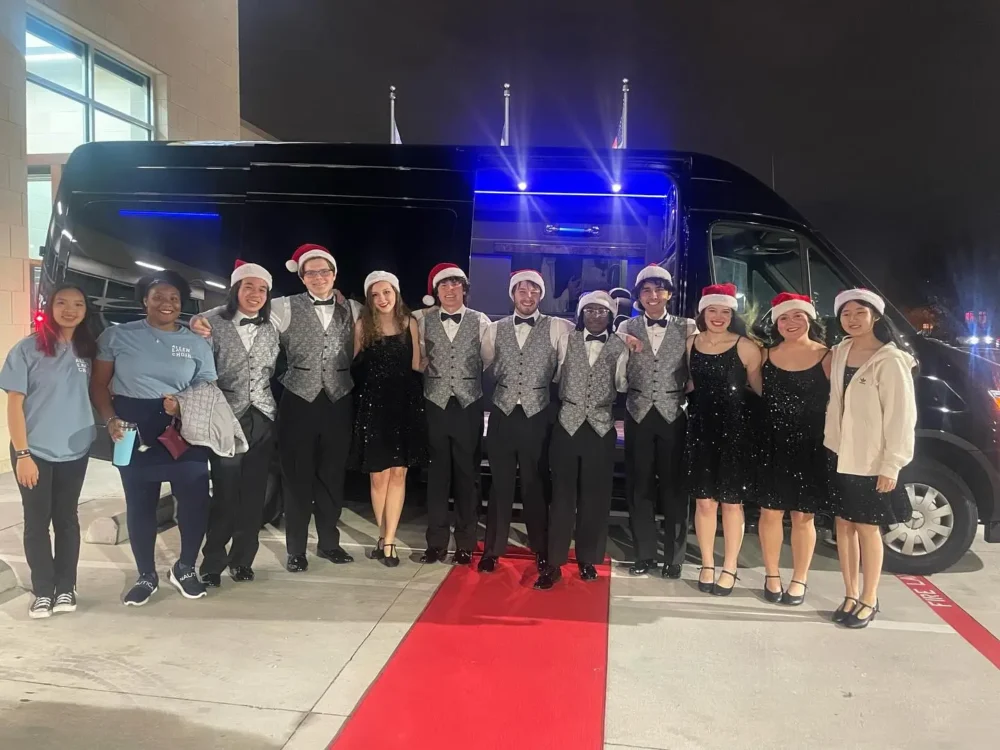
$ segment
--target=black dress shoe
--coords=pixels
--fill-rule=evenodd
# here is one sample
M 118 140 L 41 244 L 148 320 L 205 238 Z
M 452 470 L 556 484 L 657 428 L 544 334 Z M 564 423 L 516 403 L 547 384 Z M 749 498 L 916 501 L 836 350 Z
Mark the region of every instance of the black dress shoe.
M 467 565 L 471 564 L 473 558 L 472 554 L 469 550 L 459 549 L 453 554 L 452 563 L 458 565 Z
M 803 587 L 803 591 L 801 595 L 792 595 L 786 590 L 782 595 L 780 599 L 780 604 L 788 606 L 799 606 L 804 602 L 807 588 L 807 584 L 793 579 L 791 583 L 799 585 Z
M 579 564 L 578 566 L 581 580 L 586 581 L 593 581 L 597 580 L 598 576 L 595 565 L 590 564 Z
M 541 572 L 533 587 L 538 590 L 549 590 L 562 578 L 560 567 L 546 565 L 546 566 Z
M 252 568 L 248 566 L 238 566 L 230 568 L 229 572 L 232 579 L 238 582 L 252 582 L 255 578 L 255 574 Z
M 784 595 L 780 583 L 781 578 L 780 575 L 765 575 L 764 597 L 767 602 L 774 603 L 782 602 Z M 775 579 L 779 580 L 779 591 L 774 591 L 767 587 L 767 581 L 771 579 Z
M 633 576 L 639 576 L 644 575 L 651 571 L 655 571 L 658 567 L 656 560 L 636 560 L 629 569 L 629 574 Z
M 393 568 L 399 566 L 400 560 L 396 551 L 396 544 L 386 544 L 384 547 L 384 554 L 380 561 L 384 566 Z
M 546 556 L 540 553 L 536 555 L 536 568 L 539 573 L 543 573 L 548 566 L 548 562 Z
M 714 576 L 715 567 L 702 566 L 699 570 L 698 588 L 700 592 L 709 594 L 713 593 L 715 585 Z M 707 582 L 701 580 L 701 573 L 706 570 L 709 570 L 713 572 L 712 580 Z
M 425 552 L 420 556 L 419 562 L 429 564 L 439 562 L 444 562 L 448 554 L 446 549 L 431 548 L 427 548 Z
M 341 547 L 337 547 L 327 550 L 317 549 L 317 556 L 327 560 L 335 564 L 345 564 L 354 562 L 354 558 Z
M 308 561 L 305 554 L 300 554 L 298 555 L 292 555 L 288 556 L 286 564 L 286 569 L 290 572 L 294 573 L 308 571 Z
M 380 537 L 377 541 L 376 545 L 368 554 L 369 559 L 376 560 L 381 560 L 384 556 L 384 539 Z
M 880 610 L 879 604 L 877 600 L 874 606 L 869 605 L 859 600 L 858 604 L 853 611 L 846 615 L 841 624 L 846 628 L 855 629 L 866 628 L 876 617 Z M 859 612 L 867 613 L 865 617 L 857 617 Z
M 201 580 L 204 586 L 213 588 L 217 588 L 221 587 L 221 575 L 212 573 L 201 574 Z
M 670 579 L 680 579 L 682 574 L 682 565 L 665 565 L 662 572 L 662 577 Z
M 723 569 L 719 578 L 720 582 L 723 576 L 727 575 L 733 577 L 733 584 L 727 588 L 720 586 L 718 582 L 716 582 L 712 591 L 712 594 L 716 596 L 727 596 L 731 595 L 739 578 L 735 572 Z
M 492 573 L 496 570 L 498 563 L 498 559 L 496 556 L 488 555 L 484 555 L 481 559 L 478 565 L 478 572 L 483 573 Z
M 858 600 L 852 597 L 846 597 L 838 609 L 834 611 L 831 618 L 834 623 L 841 623 L 850 615 L 849 608 L 852 610 L 858 605 Z

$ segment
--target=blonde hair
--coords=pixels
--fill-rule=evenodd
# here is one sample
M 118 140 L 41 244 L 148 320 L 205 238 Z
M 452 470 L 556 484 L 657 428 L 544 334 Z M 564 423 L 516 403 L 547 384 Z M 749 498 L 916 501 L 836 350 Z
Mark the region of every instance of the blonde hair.
M 386 335 L 381 329 L 379 322 L 380 315 L 373 304 L 373 299 L 369 289 L 361 316 L 362 330 L 361 349 L 367 349 Z M 411 318 L 411 312 L 404 302 L 399 291 L 393 288 L 396 296 L 395 305 L 392 312 L 392 317 L 398 328 L 398 333 L 409 332 L 409 322 Z

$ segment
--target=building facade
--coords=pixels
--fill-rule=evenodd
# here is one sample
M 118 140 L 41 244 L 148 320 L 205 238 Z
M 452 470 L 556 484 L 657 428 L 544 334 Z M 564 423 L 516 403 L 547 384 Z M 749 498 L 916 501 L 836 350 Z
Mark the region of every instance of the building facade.
M 0 5 L 0 358 L 30 330 L 31 302 L 44 239 L 62 167 L 74 148 L 85 142 L 100 140 L 258 140 L 270 137 L 241 120 L 239 95 L 238 0 L 1 0 Z M 0 446 L 8 443 L 5 396 L 0 393 Z M 0 472 L 10 468 L 6 449 L 0 452 Z

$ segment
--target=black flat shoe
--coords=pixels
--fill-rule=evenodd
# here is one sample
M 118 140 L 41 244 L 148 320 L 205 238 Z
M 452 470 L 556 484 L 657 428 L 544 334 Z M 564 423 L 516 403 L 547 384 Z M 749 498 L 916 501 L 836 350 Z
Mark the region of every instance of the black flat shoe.
M 629 569 L 629 574 L 633 576 L 639 576 L 644 575 L 651 571 L 655 571 L 658 567 L 656 560 L 636 560 Z
M 338 547 L 327 550 L 317 549 L 317 557 L 327 560 L 335 564 L 346 564 L 354 562 L 354 558 L 341 547 Z
M 255 574 L 251 566 L 237 566 L 229 569 L 230 578 L 237 582 L 252 582 L 255 578 Z
M 831 617 L 832 621 L 836 623 L 842 623 L 850 613 L 848 610 L 848 602 L 854 602 L 849 611 L 852 611 L 858 603 L 858 599 L 851 597 L 845 597 L 844 601 L 837 610 L 835 610 Z
M 289 572 L 296 573 L 308 570 L 308 561 L 305 554 L 301 554 L 297 555 L 291 555 L 287 557 L 286 568 Z
M 384 556 L 384 539 L 380 537 L 377 541 L 376 545 L 368 554 L 369 559 L 376 560 L 381 560 Z
M 207 573 L 209 574 L 201 574 L 201 582 L 207 587 L 214 588 L 221 588 L 221 575 L 219 574 Z
M 430 564 L 445 561 L 448 553 L 446 549 L 431 548 L 427 548 L 425 552 L 421 556 L 419 562 L 426 564 Z
M 400 563 L 396 550 L 396 544 L 384 544 L 384 555 L 380 561 L 384 566 L 393 568 L 398 566 Z
M 533 587 L 537 590 L 550 590 L 562 577 L 560 568 L 553 566 L 547 566 L 540 574 Z
M 498 563 L 498 558 L 491 555 L 484 555 L 480 561 L 477 568 L 479 573 L 492 573 L 496 570 Z
M 452 563 L 456 565 L 467 565 L 471 564 L 473 557 L 471 551 L 462 549 L 457 549 L 452 559 Z
M 791 584 L 797 584 L 803 586 L 803 593 L 800 595 L 790 595 L 787 590 L 781 595 L 780 604 L 788 606 L 799 606 L 805 601 L 806 591 L 808 587 L 806 583 L 792 579 Z
M 682 574 L 682 565 L 664 565 L 662 572 L 662 577 L 669 579 L 680 579 Z
M 767 602 L 774 603 L 782 602 L 785 595 L 780 585 L 781 575 L 765 575 L 764 593 L 764 597 Z M 774 579 L 779 580 L 779 591 L 773 591 L 767 588 L 767 580 Z
M 593 581 L 597 580 L 598 576 L 595 565 L 590 564 L 579 564 L 578 566 L 581 580 L 586 581 Z
M 733 579 L 733 585 L 727 588 L 720 586 L 718 582 L 716 582 L 711 593 L 716 596 L 727 596 L 731 595 L 735 587 L 735 584 L 739 579 L 738 575 L 734 572 L 723 569 L 719 577 L 721 581 L 722 575 L 730 575 Z
M 712 594 L 715 586 L 714 575 L 715 567 L 702 566 L 699 570 L 698 590 L 704 593 Z M 701 571 L 709 570 L 713 572 L 713 580 L 706 582 L 701 580 Z
M 859 600 L 858 605 L 851 613 L 847 614 L 842 623 L 843 626 L 850 629 L 857 629 L 866 628 L 876 617 L 880 610 L 878 600 L 873 607 Z M 869 610 L 869 614 L 865 618 L 858 617 L 857 613 Z

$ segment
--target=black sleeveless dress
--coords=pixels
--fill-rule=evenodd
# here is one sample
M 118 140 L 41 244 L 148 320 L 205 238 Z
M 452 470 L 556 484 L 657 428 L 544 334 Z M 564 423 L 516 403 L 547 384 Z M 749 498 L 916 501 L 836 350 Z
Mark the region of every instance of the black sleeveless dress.
M 721 354 L 703 354 L 692 345 L 690 356 L 690 373 L 695 389 L 689 394 L 686 451 L 687 494 L 694 499 L 711 499 L 725 503 L 740 504 L 745 500 L 752 478 L 747 403 L 747 381 L 746 370 L 738 354 L 738 344 Z
M 428 459 L 428 439 L 423 395 L 420 375 L 412 369 L 412 339 L 408 329 L 400 334 L 384 337 L 358 355 L 352 368 L 355 384 L 355 416 L 350 467 L 367 473 L 378 472 L 393 467 L 413 467 L 425 464 Z
M 808 513 L 832 510 L 830 495 L 834 469 L 833 456 L 823 445 L 826 410 L 830 394 L 830 381 L 824 372 L 821 360 L 811 368 L 800 371 L 783 370 L 768 359 L 762 367 L 764 409 L 758 467 L 757 501 L 760 508 Z

